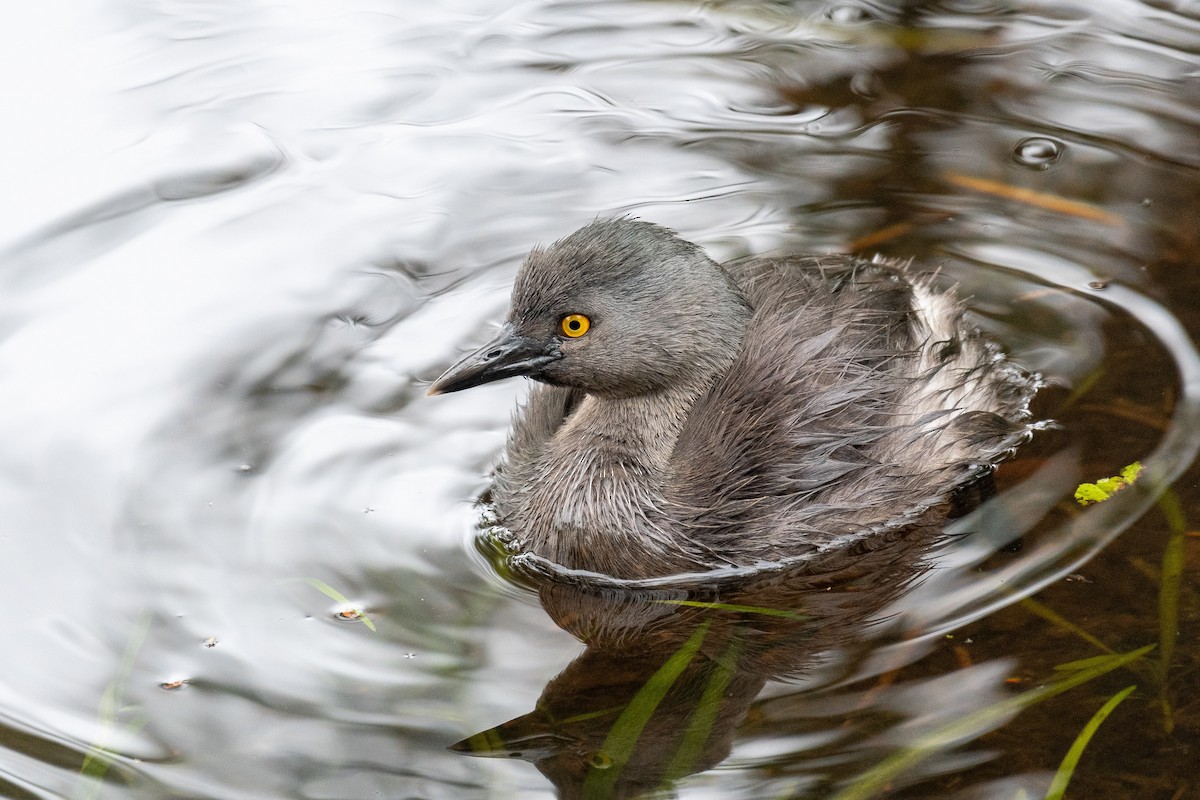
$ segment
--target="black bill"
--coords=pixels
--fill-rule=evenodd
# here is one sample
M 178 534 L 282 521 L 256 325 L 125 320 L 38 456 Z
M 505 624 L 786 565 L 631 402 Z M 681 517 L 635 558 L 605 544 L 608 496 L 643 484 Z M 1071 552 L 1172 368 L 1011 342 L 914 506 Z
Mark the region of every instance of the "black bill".
M 516 333 L 511 323 L 506 323 L 495 338 L 474 352 L 466 356 L 452 366 L 429 387 L 427 394 L 431 396 L 465 389 L 512 376 L 534 376 L 546 365 L 562 357 L 557 340 L 544 341 L 522 336 Z

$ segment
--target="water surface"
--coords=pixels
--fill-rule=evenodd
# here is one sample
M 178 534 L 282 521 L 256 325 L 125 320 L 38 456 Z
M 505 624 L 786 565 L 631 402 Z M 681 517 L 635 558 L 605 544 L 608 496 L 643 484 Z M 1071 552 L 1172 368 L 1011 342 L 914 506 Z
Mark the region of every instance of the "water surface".
M 1173 482 L 1187 531 L 1200 513 L 1195 467 L 1200 381 L 1192 340 L 1200 326 L 1200 15 L 1185 4 L 1119 1 L 1096 7 L 1033 3 L 333 2 L 118 4 L 89 0 L 65 18 L 36 6 L 5 11 L 3 221 L 0 231 L 0 437 L 0 593 L 0 795 L 15 798 L 492 798 L 619 795 L 674 783 L 678 797 L 1038 797 L 1089 717 L 1124 686 L 1138 687 L 1100 728 L 1071 783 L 1076 796 L 1178 798 L 1198 791 L 1196 537 L 1172 538 L 1157 498 Z M 511 277 L 525 252 L 598 216 L 621 212 L 670 225 L 720 258 L 789 251 L 878 253 L 922 260 L 971 299 L 977 322 L 1047 381 L 1035 411 L 1056 421 L 998 473 L 999 496 L 942 537 L 809 582 L 762 577 L 745 594 L 679 585 L 598 590 L 512 567 L 477 541 L 480 495 L 523 386 L 516 380 L 427 400 L 426 383 L 503 317 Z M 1158 651 L 1015 715 L 997 703 L 1055 680 L 1057 664 L 1153 644 Z M 1086 511 L 1070 499 L 1077 483 L 1116 474 L 1137 459 L 1146 469 L 1137 485 Z M 1177 621 L 1163 621 L 1164 551 L 1183 559 Z M 1029 593 L 1097 642 L 1017 602 Z M 885 777 L 877 771 L 917 743 L 929 745 Z M 1161 642 L 1175 642 L 1164 673 Z M 644 687 L 667 687 L 655 705 Z

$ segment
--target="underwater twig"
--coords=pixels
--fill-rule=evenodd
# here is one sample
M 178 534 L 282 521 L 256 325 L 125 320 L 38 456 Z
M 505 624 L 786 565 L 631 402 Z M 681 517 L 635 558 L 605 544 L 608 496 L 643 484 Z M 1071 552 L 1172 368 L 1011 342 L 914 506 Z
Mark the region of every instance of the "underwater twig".
M 1097 222 L 1112 226 L 1118 226 L 1123 223 L 1122 219 L 1118 216 L 1095 206 L 1060 196 L 985 178 L 978 177 L 955 172 L 943 172 L 942 177 L 950 184 L 984 194 L 995 196 L 1056 213 Z

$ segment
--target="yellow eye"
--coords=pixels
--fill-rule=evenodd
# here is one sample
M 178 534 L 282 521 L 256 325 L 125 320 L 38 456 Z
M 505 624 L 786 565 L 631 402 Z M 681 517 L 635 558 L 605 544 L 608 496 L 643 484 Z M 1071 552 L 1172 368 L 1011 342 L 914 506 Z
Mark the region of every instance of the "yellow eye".
M 563 333 L 567 336 L 573 338 L 577 338 L 583 336 L 590 329 L 590 321 L 588 317 L 580 314 L 570 314 L 562 318 L 560 326 Z

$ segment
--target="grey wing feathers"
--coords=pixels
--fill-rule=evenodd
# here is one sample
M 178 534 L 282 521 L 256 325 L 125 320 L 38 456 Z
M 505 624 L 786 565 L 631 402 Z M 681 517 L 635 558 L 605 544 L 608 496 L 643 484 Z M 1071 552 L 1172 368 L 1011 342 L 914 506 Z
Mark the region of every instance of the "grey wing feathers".
M 961 320 L 962 308 L 953 297 L 907 277 L 901 267 L 862 261 L 830 273 L 818 258 L 755 261 L 730 268 L 755 310 L 736 364 L 691 411 L 675 448 L 667 500 L 693 540 L 735 555 L 740 544 L 761 554 L 764 541 L 778 542 L 778 556 L 828 546 L 866 534 L 906 514 L 914 520 L 1015 446 L 1027 429 L 1022 423 L 1034 385 L 1029 376 L 1007 363 Z

